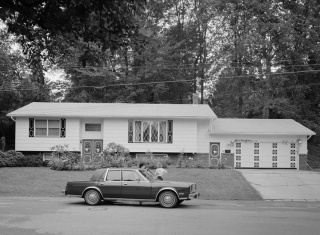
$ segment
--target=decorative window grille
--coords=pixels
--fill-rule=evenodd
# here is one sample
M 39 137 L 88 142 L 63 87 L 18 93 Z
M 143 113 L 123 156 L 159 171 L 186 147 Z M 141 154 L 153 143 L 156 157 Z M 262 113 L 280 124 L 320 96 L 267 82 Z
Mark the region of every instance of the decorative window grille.
M 277 150 L 272 150 L 272 154 L 277 154 Z
M 236 143 L 236 148 L 241 148 L 241 143 Z
M 171 126 L 170 126 L 169 126 L 167 121 L 130 121 L 133 123 L 132 126 L 132 132 L 133 138 L 132 136 L 133 141 L 131 142 L 160 142 L 164 143 L 170 138 L 168 137 L 170 133 L 170 136 L 171 142 L 167 141 L 172 143 L 172 133 L 173 135 L 172 120 L 171 122 Z M 130 142 L 130 122 L 129 124 L 129 144 Z
M 259 148 L 259 143 L 254 143 L 254 148 Z
M 275 168 L 277 168 L 277 163 L 272 163 L 272 167 Z
M 295 150 L 291 150 L 291 155 L 295 155 Z
M 254 154 L 259 154 L 259 150 L 257 149 L 255 149 L 254 152 Z
M 277 143 L 274 143 L 272 144 L 273 148 L 277 148 Z
M 295 156 L 291 156 L 291 161 L 295 161 Z
M 259 167 L 259 162 L 254 162 L 254 167 L 257 168 Z
M 291 168 L 295 168 L 295 163 L 291 163 L 290 166 Z
M 295 147 L 296 144 L 295 143 L 291 143 L 291 148 L 295 148 L 296 146 Z
M 135 124 L 135 142 L 141 142 L 141 121 L 136 121 Z
M 272 156 L 272 160 L 275 161 L 277 161 L 277 156 Z
M 240 161 L 241 160 L 241 156 L 237 155 L 236 158 L 236 160 Z
M 259 161 L 259 156 L 254 156 L 254 161 Z
M 236 168 L 240 168 L 241 166 L 241 162 L 236 162 Z
M 241 149 L 236 149 L 236 154 L 241 154 Z

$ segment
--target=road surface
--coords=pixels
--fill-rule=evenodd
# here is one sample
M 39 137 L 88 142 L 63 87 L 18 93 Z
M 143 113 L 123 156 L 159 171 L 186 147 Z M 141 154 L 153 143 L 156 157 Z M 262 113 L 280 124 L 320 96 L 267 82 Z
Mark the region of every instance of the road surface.
M 320 202 L 292 201 L 221 201 L 196 199 L 191 201 L 184 202 L 176 209 L 163 209 L 158 204 L 148 203 L 140 205 L 136 202 L 126 203 L 104 204 L 97 206 L 88 206 L 84 204 L 83 199 L 78 198 L 22 197 L 0 197 L 0 235 L 14 235 L 18 234 L 29 235 L 42 234 L 46 235 L 101 234 L 137 234 L 141 235 L 172 234 L 205 234 L 226 235 L 230 234 L 245 235 L 268 235 L 272 234 L 283 235 L 307 235 L 311 234 L 318 235 L 320 230 Z

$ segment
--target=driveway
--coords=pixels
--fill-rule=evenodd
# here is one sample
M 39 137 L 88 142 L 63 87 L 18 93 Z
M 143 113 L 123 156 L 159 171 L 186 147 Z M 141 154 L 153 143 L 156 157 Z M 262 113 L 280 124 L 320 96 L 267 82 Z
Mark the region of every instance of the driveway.
M 320 172 L 303 171 L 295 170 L 278 170 L 252 169 L 238 169 L 246 179 L 261 195 L 263 199 L 268 200 L 295 200 L 320 201 Z

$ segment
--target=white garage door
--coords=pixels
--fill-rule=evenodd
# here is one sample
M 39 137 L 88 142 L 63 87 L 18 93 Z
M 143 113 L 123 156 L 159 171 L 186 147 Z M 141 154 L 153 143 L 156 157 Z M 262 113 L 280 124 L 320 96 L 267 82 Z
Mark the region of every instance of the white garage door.
M 297 168 L 297 143 L 266 143 L 260 142 L 256 143 L 250 142 L 241 142 L 235 144 L 235 162 L 236 168 Z

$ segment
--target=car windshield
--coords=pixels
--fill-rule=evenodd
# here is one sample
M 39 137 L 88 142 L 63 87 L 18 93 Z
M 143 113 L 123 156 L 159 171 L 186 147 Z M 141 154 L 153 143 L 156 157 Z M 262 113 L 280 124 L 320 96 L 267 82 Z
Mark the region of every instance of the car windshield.
M 147 170 L 140 169 L 139 171 L 147 180 L 151 181 L 155 181 L 156 179 L 154 175 L 150 172 Z

